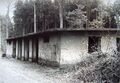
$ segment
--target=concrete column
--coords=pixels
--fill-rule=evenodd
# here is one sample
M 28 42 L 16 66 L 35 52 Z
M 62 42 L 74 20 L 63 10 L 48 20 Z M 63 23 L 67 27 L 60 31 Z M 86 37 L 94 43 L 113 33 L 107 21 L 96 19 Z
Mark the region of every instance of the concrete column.
M 29 40 L 29 61 L 32 61 L 32 40 Z
M 16 56 L 18 60 L 19 56 L 18 51 L 19 51 L 18 46 L 18 41 L 16 41 Z
M 25 60 L 24 49 L 24 39 L 22 39 L 22 60 Z

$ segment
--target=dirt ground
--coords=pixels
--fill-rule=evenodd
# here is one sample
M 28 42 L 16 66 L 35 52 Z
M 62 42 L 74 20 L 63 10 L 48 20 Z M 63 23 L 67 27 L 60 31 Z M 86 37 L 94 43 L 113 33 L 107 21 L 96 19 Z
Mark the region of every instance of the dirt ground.
M 69 76 L 69 75 L 62 72 L 61 72 L 59 68 L 56 68 L 58 69 L 42 66 L 41 66 L 35 63 L 20 61 L 15 59 L 9 58 L 0 58 L 0 83 L 71 83 Z

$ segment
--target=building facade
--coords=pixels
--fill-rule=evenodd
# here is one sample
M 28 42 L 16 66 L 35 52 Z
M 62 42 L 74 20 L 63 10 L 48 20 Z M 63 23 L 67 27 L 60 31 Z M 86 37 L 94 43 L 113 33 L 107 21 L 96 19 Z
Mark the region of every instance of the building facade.
M 119 30 L 115 29 L 108 29 L 102 30 L 104 29 L 97 30 L 99 29 L 92 30 L 94 29 L 88 30 L 65 30 L 59 29 L 61 30 L 49 30 L 44 32 L 32 34 L 30 34 L 23 36 L 15 37 L 7 39 L 7 50 L 6 54 L 13 57 L 21 60 L 37 62 L 41 64 L 44 64 L 42 63 L 49 65 L 58 66 L 68 64 L 75 64 L 81 61 L 84 57 L 89 56 L 94 52 L 112 53 L 115 51 L 120 51 L 120 47 L 119 45 L 120 41 L 120 37 Z

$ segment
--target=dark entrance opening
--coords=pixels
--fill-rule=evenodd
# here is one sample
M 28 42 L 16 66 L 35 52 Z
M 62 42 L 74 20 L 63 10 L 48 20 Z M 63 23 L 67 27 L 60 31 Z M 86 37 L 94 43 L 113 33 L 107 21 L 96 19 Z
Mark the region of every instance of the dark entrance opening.
M 22 40 L 20 40 L 20 58 L 22 61 Z
M 36 49 L 36 61 L 38 64 L 38 51 L 39 49 L 38 38 L 35 39 L 35 43 L 36 47 L 35 45 Z
M 12 57 L 15 58 L 16 56 L 16 41 L 13 41 L 13 52 Z
M 21 61 L 22 57 L 22 40 L 18 40 L 18 55 L 17 59 L 20 59 Z
M 101 37 L 92 36 L 90 37 L 89 38 L 89 43 L 88 41 L 89 45 L 88 43 L 89 47 L 88 45 L 88 51 L 89 53 L 96 52 L 97 50 L 97 52 L 101 50 Z
M 120 52 L 120 38 L 117 38 L 117 51 Z
M 32 61 L 34 62 L 38 62 L 38 52 L 39 48 L 38 39 L 36 36 L 34 39 L 33 37 L 32 44 Z
M 27 59 L 25 60 L 29 61 L 29 39 L 26 39 L 26 51 L 27 51 L 26 55 L 27 57 L 26 56 Z

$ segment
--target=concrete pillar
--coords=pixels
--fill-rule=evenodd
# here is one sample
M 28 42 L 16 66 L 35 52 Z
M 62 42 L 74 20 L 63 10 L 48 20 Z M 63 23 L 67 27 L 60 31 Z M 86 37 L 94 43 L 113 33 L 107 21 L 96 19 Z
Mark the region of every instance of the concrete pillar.
M 32 40 L 30 38 L 29 43 L 29 61 L 32 61 Z
M 19 58 L 18 51 L 19 51 L 18 46 L 18 39 L 16 42 L 16 54 L 17 60 Z
M 22 39 L 22 60 L 25 60 L 24 49 L 24 39 Z

